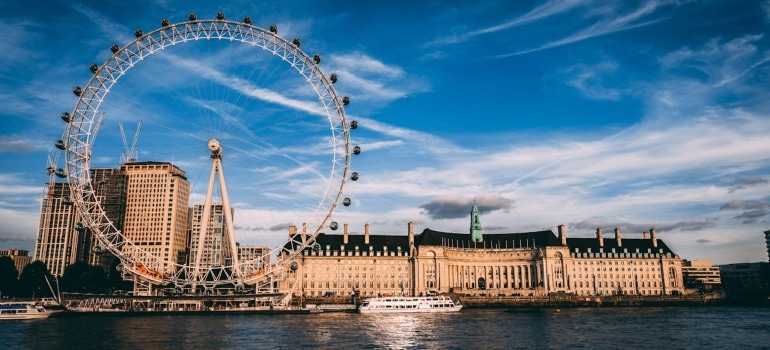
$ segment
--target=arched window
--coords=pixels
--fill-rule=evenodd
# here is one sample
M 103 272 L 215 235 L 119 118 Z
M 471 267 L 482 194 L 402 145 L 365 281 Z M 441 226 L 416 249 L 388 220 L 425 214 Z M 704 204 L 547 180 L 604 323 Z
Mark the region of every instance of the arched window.
M 670 267 L 669 270 L 670 287 L 677 287 L 677 272 L 675 268 L 674 267 Z

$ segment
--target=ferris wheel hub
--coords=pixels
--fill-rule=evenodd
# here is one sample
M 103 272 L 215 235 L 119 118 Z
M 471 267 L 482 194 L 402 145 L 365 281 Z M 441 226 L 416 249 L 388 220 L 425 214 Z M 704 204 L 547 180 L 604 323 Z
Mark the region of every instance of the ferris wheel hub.
M 215 139 L 211 139 L 208 143 L 208 147 L 211 152 L 212 152 L 212 156 L 217 156 L 221 155 L 222 150 L 219 141 Z

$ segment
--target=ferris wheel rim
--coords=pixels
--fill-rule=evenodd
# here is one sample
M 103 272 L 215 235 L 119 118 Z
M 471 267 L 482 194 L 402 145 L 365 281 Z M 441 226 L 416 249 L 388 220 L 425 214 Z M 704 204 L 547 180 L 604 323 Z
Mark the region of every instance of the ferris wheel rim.
M 110 220 L 96 196 L 90 178 L 90 157 L 94 139 L 98 133 L 98 119 L 99 108 L 113 85 L 138 62 L 167 46 L 201 40 L 232 40 L 258 47 L 280 57 L 284 63 L 288 63 L 313 86 L 321 101 L 332 131 L 332 171 L 321 199 L 311 216 L 318 216 L 318 227 L 312 227 L 308 235 L 301 238 L 292 237 L 260 258 L 264 260 L 277 250 L 280 255 L 294 256 L 313 243 L 315 238 L 330 220 L 334 210 L 341 202 L 343 189 L 348 177 L 351 154 L 349 134 L 350 130 L 343 108 L 346 104 L 333 87 L 334 81 L 325 75 L 318 66 L 319 61 L 304 52 L 296 41 L 290 42 L 279 36 L 272 29 L 268 30 L 252 25 L 250 21 L 238 22 L 223 19 L 201 20 L 191 20 L 172 24 L 164 20 L 161 27 L 145 34 L 137 30 L 136 39 L 121 48 L 111 47 L 112 55 L 94 71 L 94 63 L 90 68 L 94 74 L 83 89 L 77 88 L 78 99 L 64 133 L 67 175 L 74 204 L 81 213 L 84 223 L 95 235 L 100 243 L 118 258 L 129 271 L 151 282 L 179 285 L 188 285 L 191 281 L 190 275 L 192 266 L 166 261 L 134 245 Z M 237 280 L 233 272 L 223 274 L 222 269 L 237 270 L 254 260 L 235 265 L 212 268 L 202 268 L 203 274 L 192 276 L 196 282 L 209 287 L 233 283 Z M 264 270 L 249 272 L 242 281 L 248 284 L 259 280 L 272 271 Z M 121 250 L 126 246 L 132 246 L 143 254 L 143 258 L 128 257 Z M 158 259 L 162 267 L 162 271 L 148 270 L 146 266 L 155 265 Z M 272 268 L 279 270 L 283 267 L 275 264 Z M 146 263 L 153 260 L 153 264 Z

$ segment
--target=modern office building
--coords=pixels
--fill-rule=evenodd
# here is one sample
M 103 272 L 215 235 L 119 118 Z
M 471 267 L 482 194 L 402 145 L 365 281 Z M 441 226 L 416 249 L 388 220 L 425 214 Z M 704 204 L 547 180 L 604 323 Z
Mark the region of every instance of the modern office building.
M 697 289 L 701 289 L 709 290 L 713 289 L 721 284 L 720 270 L 718 266 L 713 266 L 710 261 L 696 260 L 691 261 L 687 260 L 683 260 L 682 272 L 683 274 L 683 280 L 686 288 Z
M 719 265 L 722 283 L 726 289 L 756 290 L 762 290 L 766 292 L 770 292 L 770 262 L 755 262 L 753 263 L 738 263 Z
M 139 258 L 146 263 L 146 267 L 158 271 L 163 271 L 162 262 L 183 264 L 185 261 L 190 185 L 182 170 L 170 163 L 148 161 L 122 164 L 119 171 L 126 176 L 126 202 L 123 235 L 133 243 L 133 247 L 124 245 L 123 256 Z M 144 257 L 144 251 L 162 260 L 153 262 Z
M 212 204 L 210 210 L 207 230 L 205 230 L 203 252 L 200 262 L 202 267 L 216 267 L 231 265 L 231 255 L 229 246 L 226 219 L 224 212 L 224 206 L 221 204 Z M 189 264 L 192 265 L 196 263 L 198 249 L 202 227 L 201 227 L 204 209 L 204 204 L 197 204 L 192 207 L 191 228 L 191 234 L 189 246 Z M 235 214 L 232 208 L 231 213 Z
M 268 247 L 262 246 L 244 246 L 238 245 L 238 258 L 243 267 L 241 271 L 244 275 L 247 271 L 245 264 L 250 262 L 251 266 L 249 270 L 258 271 L 271 263 L 271 259 Z
M 20 277 L 23 270 L 31 261 L 31 257 L 29 256 L 29 252 L 25 250 L 13 249 L 0 249 L 0 257 L 5 256 L 10 257 L 13 262 L 16 268 Z
M 39 260 L 45 263 L 50 273 L 57 276 L 63 275 L 65 267 L 77 261 L 78 257 L 84 255 L 80 236 L 85 232 L 76 230 L 77 214 L 70 197 L 70 191 L 69 182 L 54 182 L 46 183 L 47 189 L 46 194 L 42 199 L 33 260 Z
M 96 197 L 107 217 L 117 230 L 122 231 L 124 227 L 124 222 L 126 203 L 126 192 L 127 178 L 125 174 L 121 173 L 120 169 L 112 168 L 94 168 L 90 170 L 93 187 Z M 107 273 L 110 267 L 115 261 L 115 256 L 108 251 L 102 248 L 95 235 L 91 234 L 88 243 L 88 249 L 87 262 L 91 265 L 101 266 Z

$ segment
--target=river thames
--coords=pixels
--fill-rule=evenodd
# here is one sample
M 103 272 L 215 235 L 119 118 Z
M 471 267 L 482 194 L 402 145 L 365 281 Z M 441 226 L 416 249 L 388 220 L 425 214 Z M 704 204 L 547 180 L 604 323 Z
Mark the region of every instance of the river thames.
M 0 348 L 21 349 L 297 349 L 309 348 L 330 349 L 544 349 L 580 348 L 601 349 L 700 349 L 713 348 L 770 349 L 770 307 L 717 307 L 661 308 L 645 307 L 615 308 L 581 308 L 529 310 L 483 309 L 465 309 L 458 313 L 369 315 L 350 313 L 329 313 L 297 315 L 145 315 L 93 314 L 55 315 L 46 320 L 32 321 L 5 321 L 0 324 Z

